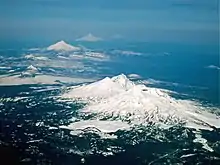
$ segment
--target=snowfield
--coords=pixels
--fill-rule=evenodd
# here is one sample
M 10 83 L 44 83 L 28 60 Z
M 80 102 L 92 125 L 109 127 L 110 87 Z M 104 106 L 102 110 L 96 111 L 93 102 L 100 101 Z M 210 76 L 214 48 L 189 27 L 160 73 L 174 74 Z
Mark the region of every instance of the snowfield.
M 170 126 L 178 124 L 182 124 L 186 127 L 201 129 L 212 130 L 216 128 L 220 128 L 220 117 L 215 114 L 209 112 L 199 105 L 199 103 L 188 100 L 179 100 L 174 98 L 170 96 L 168 91 L 160 89 L 148 87 L 140 84 L 136 84 L 130 80 L 123 74 L 111 78 L 107 77 L 99 81 L 86 85 L 72 87 L 69 92 L 65 93 L 60 97 L 63 99 L 72 100 L 76 100 L 88 103 L 80 112 L 88 114 L 96 114 L 97 120 L 102 119 L 107 117 L 109 121 L 113 121 L 113 119 L 116 119 L 126 123 L 130 123 L 130 126 L 137 125 L 142 125 L 155 124 L 161 126 Z M 70 124 L 71 129 L 73 128 Z

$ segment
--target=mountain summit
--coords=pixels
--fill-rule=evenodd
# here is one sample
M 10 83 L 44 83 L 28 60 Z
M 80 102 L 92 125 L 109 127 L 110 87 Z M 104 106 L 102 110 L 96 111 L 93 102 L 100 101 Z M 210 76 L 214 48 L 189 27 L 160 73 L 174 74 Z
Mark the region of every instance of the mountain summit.
M 66 43 L 66 42 L 62 40 L 48 47 L 47 50 L 63 51 L 78 51 L 81 49 L 79 47 L 75 47 L 71 45 Z

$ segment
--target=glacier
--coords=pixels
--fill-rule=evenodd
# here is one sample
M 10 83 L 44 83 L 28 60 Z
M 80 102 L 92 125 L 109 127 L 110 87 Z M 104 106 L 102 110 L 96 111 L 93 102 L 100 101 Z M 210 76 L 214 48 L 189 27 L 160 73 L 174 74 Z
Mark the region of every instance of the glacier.
M 87 114 L 95 114 L 97 121 L 105 119 L 109 121 L 119 120 L 128 124 L 132 127 L 136 125 L 157 125 L 166 128 L 167 126 L 171 126 L 179 124 L 189 128 L 211 130 L 218 128 L 220 128 L 220 117 L 216 114 L 210 112 L 200 105 L 198 102 L 189 100 L 182 100 L 171 97 L 170 91 L 166 90 L 149 87 L 145 85 L 141 84 L 137 84 L 127 78 L 127 76 L 123 74 L 119 75 L 111 78 L 107 77 L 101 80 L 88 84 L 84 84 L 79 86 L 75 86 L 71 87 L 69 91 L 61 95 L 59 99 L 68 101 L 75 100 L 86 103 L 86 106 L 80 110 L 80 113 Z M 72 129 L 72 125 L 68 126 Z

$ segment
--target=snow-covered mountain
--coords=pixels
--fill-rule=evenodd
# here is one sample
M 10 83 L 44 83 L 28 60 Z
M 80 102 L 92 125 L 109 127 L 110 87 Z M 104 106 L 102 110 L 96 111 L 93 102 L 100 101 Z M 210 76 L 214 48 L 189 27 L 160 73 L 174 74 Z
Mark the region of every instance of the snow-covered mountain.
M 209 112 L 200 107 L 198 103 L 192 101 L 186 100 L 178 100 L 170 96 L 168 91 L 165 90 L 147 87 L 141 84 L 136 84 L 128 79 L 125 75 L 121 74 L 122 75 L 116 76 L 111 78 L 107 77 L 101 80 L 87 85 L 77 86 L 73 87 L 70 91 L 60 97 L 72 100 L 77 99 L 88 103 L 81 111 L 82 113 L 97 114 L 97 119 L 107 118 L 120 120 L 126 122 L 133 124 L 145 124 L 143 125 L 151 124 L 168 125 L 183 124 L 187 127 L 190 127 L 198 129 L 207 129 L 220 128 L 220 118 L 215 114 Z
M 47 50 L 63 51 L 78 51 L 81 49 L 79 47 L 75 47 L 71 45 L 66 43 L 67 42 L 61 41 L 58 42 L 48 47 Z
M 97 37 L 90 33 L 89 34 L 83 37 L 76 39 L 76 41 L 82 41 L 93 42 L 102 41 L 102 38 Z

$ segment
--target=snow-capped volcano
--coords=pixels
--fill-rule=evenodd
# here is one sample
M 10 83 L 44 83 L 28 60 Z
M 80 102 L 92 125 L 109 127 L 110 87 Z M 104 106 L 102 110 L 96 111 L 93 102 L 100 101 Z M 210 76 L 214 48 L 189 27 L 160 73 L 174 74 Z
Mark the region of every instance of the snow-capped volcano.
M 48 47 L 47 50 L 63 51 L 78 51 L 81 49 L 79 47 L 75 47 L 69 44 L 68 44 L 62 40 L 63 41 L 60 41 Z
M 93 42 L 102 41 L 102 38 L 97 37 L 90 33 L 85 36 L 77 39 L 75 40 L 77 41 L 82 41 Z
M 62 95 L 62 98 L 76 99 L 88 102 L 87 106 L 80 111 L 84 113 L 89 113 L 97 114 L 97 118 L 101 119 L 106 117 L 120 120 L 124 121 L 128 121 L 133 124 L 164 124 L 168 125 L 181 124 L 185 124 L 185 126 L 190 127 L 201 129 L 205 129 L 220 128 L 220 118 L 216 115 L 208 112 L 204 110 L 195 102 L 187 100 L 178 100 L 170 96 L 167 91 L 160 89 L 152 88 L 144 86 L 146 85 L 136 84 L 129 80 L 124 74 L 110 78 L 108 77 L 96 82 L 87 85 L 77 86 L 72 88 L 69 92 Z

